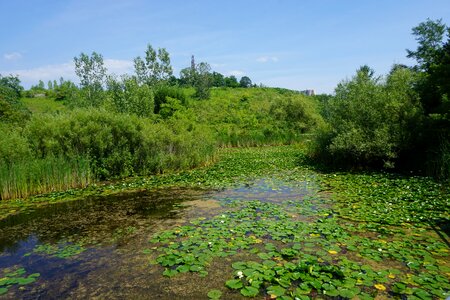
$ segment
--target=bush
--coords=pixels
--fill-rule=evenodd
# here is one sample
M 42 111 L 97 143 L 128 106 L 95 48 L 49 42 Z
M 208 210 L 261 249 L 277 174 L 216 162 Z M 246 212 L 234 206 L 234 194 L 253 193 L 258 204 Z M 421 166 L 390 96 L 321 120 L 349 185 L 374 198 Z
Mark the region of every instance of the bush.
M 48 115 L 35 116 L 29 123 L 26 129 L 26 134 L 34 154 L 40 158 L 52 156 L 79 157 L 89 157 L 94 175 L 101 180 L 114 177 L 121 177 L 152 172 L 163 172 L 167 170 L 174 170 L 186 167 L 192 167 L 206 160 L 213 153 L 212 139 L 205 137 L 204 129 L 200 130 L 195 127 L 187 128 L 176 128 L 165 123 L 153 124 L 146 120 L 130 115 L 113 113 L 102 110 L 78 110 L 65 114 L 52 116 Z M 209 148 L 206 150 L 195 150 L 196 146 Z
M 154 103 L 154 113 L 157 114 L 159 113 L 161 109 L 163 104 L 167 103 L 169 98 L 180 100 L 179 101 L 181 105 L 186 105 L 187 100 L 186 96 L 183 91 L 183 90 L 177 87 L 164 85 L 160 85 L 155 88 Z

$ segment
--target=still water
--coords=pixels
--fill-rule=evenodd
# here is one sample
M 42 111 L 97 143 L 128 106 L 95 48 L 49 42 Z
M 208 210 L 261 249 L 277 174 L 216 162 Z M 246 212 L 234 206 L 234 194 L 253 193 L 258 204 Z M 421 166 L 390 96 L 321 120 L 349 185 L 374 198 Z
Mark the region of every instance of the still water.
M 150 265 L 145 251 L 152 236 L 157 232 L 185 224 L 194 218 L 203 217 L 207 218 L 218 214 L 225 209 L 222 204 L 233 200 L 257 199 L 274 202 L 290 199 L 299 199 L 305 195 L 310 187 L 307 182 L 295 186 L 263 178 L 235 188 L 219 191 L 210 191 L 186 189 L 166 189 L 123 194 L 105 197 L 93 197 L 82 200 L 51 205 L 11 217 L 0 223 L 0 268 L 2 273 L 0 281 L 16 276 L 26 280 L 13 284 L 3 285 L 3 293 L 0 298 L 13 299 L 59 299 L 63 298 L 80 299 L 92 298 L 107 299 L 192 299 L 205 298 L 209 282 L 215 278 L 222 280 L 220 267 L 211 266 L 210 276 L 206 279 L 188 275 L 174 280 L 161 276 L 162 268 Z M 32 282 L 26 282 L 27 277 L 37 273 L 41 274 Z

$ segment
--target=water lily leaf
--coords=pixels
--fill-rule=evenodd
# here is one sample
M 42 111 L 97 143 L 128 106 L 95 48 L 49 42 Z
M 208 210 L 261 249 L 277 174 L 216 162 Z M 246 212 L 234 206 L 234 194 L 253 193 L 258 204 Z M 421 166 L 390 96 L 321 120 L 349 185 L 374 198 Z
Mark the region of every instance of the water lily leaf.
M 285 294 L 286 289 L 280 286 L 276 285 L 277 286 L 269 286 L 267 289 L 267 293 L 274 296 L 279 297 Z
M 190 271 L 190 266 L 188 265 L 182 265 L 178 266 L 176 270 L 181 273 L 185 273 Z
M 252 286 L 247 286 L 243 288 L 240 291 L 241 294 L 246 297 L 254 297 L 258 295 L 260 290 Z
M 232 264 L 232 268 L 236 270 L 242 270 L 246 268 L 246 263 L 242 262 L 236 262 Z
M 204 269 L 203 268 L 203 267 L 199 265 L 193 265 L 191 266 L 190 267 L 190 271 L 193 272 L 198 272 Z
M 167 269 L 163 272 L 164 277 L 165 276 L 170 277 L 176 276 L 174 275 L 178 274 L 178 271 L 177 270 Z
M 208 299 L 216 300 L 220 299 L 222 295 L 222 292 L 221 291 L 216 289 L 213 289 L 209 291 L 207 295 L 210 298 Z
M 240 279 L 232 279 L 227 281 L 226 282 L 225 284 L 228 288 L 233 289 L 241 289 L 243 286 L 243 284 Z
M 25 278 L 19 278 L 17 279 L 17 283 L 20 285 L 26 285 L 32 283 L 36 281 L 36 278 L 34 277 L 29 277 Z

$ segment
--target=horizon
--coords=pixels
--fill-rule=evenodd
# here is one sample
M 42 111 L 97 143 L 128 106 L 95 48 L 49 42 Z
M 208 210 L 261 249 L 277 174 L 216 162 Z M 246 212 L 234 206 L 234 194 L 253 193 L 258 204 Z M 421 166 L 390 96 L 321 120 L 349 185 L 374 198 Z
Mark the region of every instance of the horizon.
M 414 61 L 406 57 L 406 49 L 416 49 L 417 45 L 411 29 L 427 19 L 442 19 L 447 25 L 450 14 L 450 4 L 446 1 L 380 1 L 373 3 L 326 1 L 322 3 L 274 0 L 259 2 L 253 0 L 242 3 L 235 1 L 219 4 L 203 0 L 190 3 L 171 1 L 164 3 L 153 1 L 95 1 L 36 1 L 31 8 L 28 1 L 0 2 L 0 10 L 9 13 L 1 19 L 0 72 L 3 76 L 18 75 L 24 87 L 28 88 L 41 81 L 57 80 L 61 77 L 79 83 L 74 71 L 73 58 L 83 52 L 90 55 L 93 51 L 103 55 L 108 72 L 118 75 L 133 73 L 133 58 L 143 55 L 148 43 L 155 48 L 166 48 L 170 55 L 175 77 L 179 77 L 180 70 L 190 65 L 191 54 L 195 56 L 197 62 L 208 62 L 213 70 L 228 76 L 233 75 L 237 77 L 248 76 L 254 84 L 298 90 L 312 89 L 319 93 L 332 93 L 339 82 L 352 77 L 361 65 L 369 65 L 379 75 L 386 74 L 393 64 L 413 65 Z

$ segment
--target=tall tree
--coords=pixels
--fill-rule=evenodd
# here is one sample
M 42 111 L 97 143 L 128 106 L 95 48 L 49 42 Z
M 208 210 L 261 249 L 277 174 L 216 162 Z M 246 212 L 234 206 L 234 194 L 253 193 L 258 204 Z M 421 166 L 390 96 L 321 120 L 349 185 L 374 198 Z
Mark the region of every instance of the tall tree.
M 102 98 L 103 86 L 105 82 L 106 78 L 106 72 L 107 70 L 104 64 L 102 55 L 92 51 L 92 55 L 90 56 L 82 52 L 79 57 L 74 57 L 75 69 L 75 73 L 80 79 L 81 86 L 86 95 L 85 95 L 88 105 L 98 106 L 102 102 Z
M 422 71 L 428 71 L 432 65 L 436 62 L 443 48 L 444 44 L 445 33 L 450 31 L 442 22 L 442 18 L 435 21 L 428 19 L 426 21 L 421 23 L 417 26 L 412 29 L 412 32 L 415 37 L 419 45 L 415 51 L 409 50 L 407 48 L 407 57 L 416 59 L 418 63 L 418 69 Z
M 151 86 L 159 83 L 163 83 L 167 81 L 173 73 L 173 71 L 170 60 L 170 56 L 165 48 L 159 48 L 157 52 L 150 44 L 149 44 L 145 53 L 145 57 L 144 59 L 139 56 L 134 59 L 134 63 L 135 71 L 139 84 L 147 84 Z
M 194 86 L 196 90 L 196 96 L 200 99 L 208 99 L 210 95 L 210 90 L 212 83 L 211 68 L 209 64 L 205 62 L 201 62 L 196 66 L 195 77 Z

